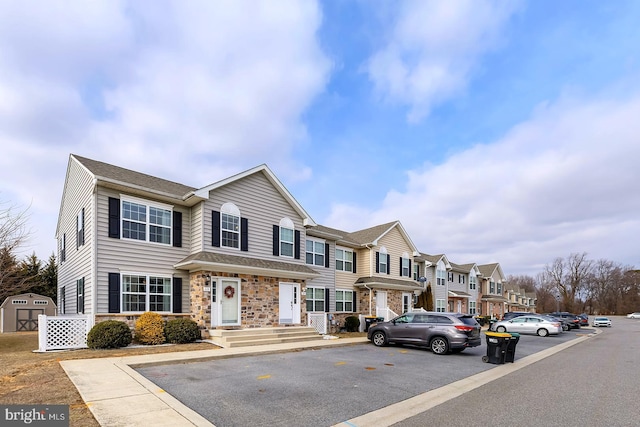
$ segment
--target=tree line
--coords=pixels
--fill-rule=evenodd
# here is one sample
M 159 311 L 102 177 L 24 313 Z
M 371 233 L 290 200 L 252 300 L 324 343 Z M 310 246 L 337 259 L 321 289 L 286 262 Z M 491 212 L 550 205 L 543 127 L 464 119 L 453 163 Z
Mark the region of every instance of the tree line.
M 537 300 L 536 311 L 542 313 L 557 311 L 565 311 L 576 313 L 619 315 L 640 310 L 640 270 L 605 259 L 593 260 L 588 258 L 587 253 L 573 253 L 565 258 L 559 257 L 544 267 L 543 271 L 534 277 L 528 276 L 509 276 L 508 281 L 510 286 L 520 287 L 529 292 L 535 292 Z
M 13 206 L 6 207 L 6 204 L 0 204 L 0 305 L 7 297 L 24 293 L 34 293 L 50 297 L 57 303 L 57 264 L 55 254 L 51 255 L 47 262 L 43 263 L 34 253 L 22 260 L 18 260 L 17 252 L 26 242 L 31 234 L 28 228 L 28 210 L 18 210 Z

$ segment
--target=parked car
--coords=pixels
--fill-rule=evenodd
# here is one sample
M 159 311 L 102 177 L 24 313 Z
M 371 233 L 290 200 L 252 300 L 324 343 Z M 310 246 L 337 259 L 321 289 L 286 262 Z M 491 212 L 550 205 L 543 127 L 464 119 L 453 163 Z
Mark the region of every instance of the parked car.
M 631 313 L 627 315 L 627 318 L 632 318 L 636 319 L 640 318 L 640 312 L 633 312 L 635 313 Z
M 549 313 L 551 316 L 565 319 L 569 322 L 571 329 L 579 329 L 580 327 L 580 320 L 577 315 L 567 312 L 552 312 L 554 313 Z
M 589 326 L 589 320 L 588 315 L 583 313 L 576 316 L 580 319 L 579 320 L 580 326 Z
M 609 318 L 605 317 L 595 317 L 593 321 L 593 326 L 596 327 L 604 327 L 602 326 L 610 327 L 612 326 L 611 321 Z
M 408 312 L 389 321 L 375 324 L 370 327 L 366 336 L 375 346 L 384 346 L 391 343 L 402 344 L 409 344 L 429 347 L 434 354 L 458 353 L 467 348 L 481 345 L 480 326 L 472 315 L 457 313 L 429 312 Z
M 494 324 L 492 330 L 499 332 L 513 332 L 525 334 L 536 334 L 540 336 L 556 335 L 562 333 L 562 323 L 550 317 L 539 315 L 529 315 L 516 317 L 510 320 L 506 320 L 500 321 Z
M 502 320 L 509 320 L 515 317 L 531 314 L 532 313 L 526 312 L 506 312 L 503 316 Z
M 572 327 L 571 322 L 567 319 L 560 317 L 556 317 L 552 315 L 548 314 L 545 314 L 545 316 L 549 317 L 557 321 L 561 322 L 562 330 L 565 331 L 569 331 Z

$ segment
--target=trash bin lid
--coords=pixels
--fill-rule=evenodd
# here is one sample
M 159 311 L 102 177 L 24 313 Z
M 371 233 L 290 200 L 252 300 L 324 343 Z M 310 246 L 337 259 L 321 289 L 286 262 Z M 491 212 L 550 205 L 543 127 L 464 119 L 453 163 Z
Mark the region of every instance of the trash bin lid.
M 508 333 L 490 332 L 485 332 L 485 335 L 488 336 L 502 338 L 511 338 L 512 336 L 512 334 Z
M 519 338 L 520 336 L 520 334 L 515 332 L 508 333 L 511 335 L 511 336 L 515 338 Z

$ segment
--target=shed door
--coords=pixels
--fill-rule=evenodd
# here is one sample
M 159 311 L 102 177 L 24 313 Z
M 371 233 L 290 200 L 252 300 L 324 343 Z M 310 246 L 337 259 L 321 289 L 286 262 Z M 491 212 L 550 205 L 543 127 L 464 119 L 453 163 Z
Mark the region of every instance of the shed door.
M 17 309 L 16 318 L 16 331 L 36 331 L 38 328 L 38 315 L 44 314 L 44 309 Z

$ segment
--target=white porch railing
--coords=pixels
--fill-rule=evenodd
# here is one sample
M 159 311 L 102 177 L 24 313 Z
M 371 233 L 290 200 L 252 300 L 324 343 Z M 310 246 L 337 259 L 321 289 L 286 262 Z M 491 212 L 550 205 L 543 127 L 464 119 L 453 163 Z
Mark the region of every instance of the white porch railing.
M 308 313 L 308 326 L 315 328 L 318 333 L 323 335 L 327 334 L 327 318 L 326 313 Z
M 43 352 L 51 350 L 87 348 L 87 335 L 91 327 L 89 316 L 54 316 L 38 315 L 38 335 L 39 347 L 38 351 Z
M 381 317 L 384 318 L 384 321 L 388 321 L 398 316 L 398 314 L 396 313 L 388 307 L 384 308 L 377 307 L 376 309 L 376 313 L 377 317 Z

